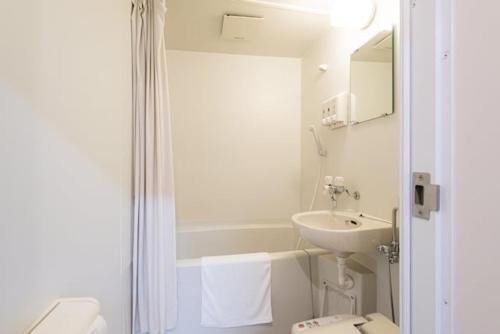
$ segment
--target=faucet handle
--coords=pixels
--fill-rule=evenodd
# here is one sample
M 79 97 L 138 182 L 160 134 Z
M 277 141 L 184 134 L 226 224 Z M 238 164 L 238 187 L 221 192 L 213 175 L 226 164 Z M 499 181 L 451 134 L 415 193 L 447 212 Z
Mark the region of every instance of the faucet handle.
M 333 176 L 325 176 L 324 180 L 326 185 L 330 185 L 332 184 L 334 179 Z
M 344 183 L 345 181 L 344 177 L 340 176 L 336 176 L 334 180 L 334 185 L 338 187 L 344 187 Z

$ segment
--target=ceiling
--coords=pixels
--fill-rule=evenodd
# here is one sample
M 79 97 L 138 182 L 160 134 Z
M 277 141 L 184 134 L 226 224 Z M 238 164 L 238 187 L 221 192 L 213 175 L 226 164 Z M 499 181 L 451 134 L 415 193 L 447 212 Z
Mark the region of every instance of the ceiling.
M 292 57 L 301 57 L 305 51 L 329 27 L 328 5 L 331 0 L 203 0 L 167 0 L 167 21 L 166 25 L 168 49 L 253 55 Z M 236 40 L 224 39 L 221 35 L 223 14 L 229 14 L 261 17 L 265 18 L 259 24 L 257 33 L 248 40 Z M 294 6 L 307 7 L 309 11 L 294 10 Z M 289 9 L 280 8 L 284 5 L 289 7 Z

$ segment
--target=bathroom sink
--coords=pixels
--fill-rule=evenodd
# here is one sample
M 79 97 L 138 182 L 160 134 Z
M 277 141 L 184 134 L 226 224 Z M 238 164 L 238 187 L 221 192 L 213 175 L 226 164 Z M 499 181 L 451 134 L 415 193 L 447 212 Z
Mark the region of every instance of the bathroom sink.
M 317 246 L 333 252 L 336 256 L 343 257 L 347 257 L 353 253 L 357 253 L 361 252 L 366 253 L 376 251 L 376 247 L 381 244 L 390 243 L 392 235 L 391 224 L 375 219 L 370 219 L 355 212 L 339 211 L 326 211 L 312 211 L 300 213 L 293 215 L 292 219 L 301 234 L 302 238 Z

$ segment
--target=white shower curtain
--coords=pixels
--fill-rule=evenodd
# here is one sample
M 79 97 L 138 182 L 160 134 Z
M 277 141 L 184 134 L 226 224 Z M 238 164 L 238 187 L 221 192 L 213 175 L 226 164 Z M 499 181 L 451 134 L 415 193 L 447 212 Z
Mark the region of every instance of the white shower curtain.
M 166 9 L 164 0 L 132 0 L 132 11 L 131 15 L 132 31 L 133 129 L 133 298 L 133 334 L 164 334 L 167 329 L 175 328 L 177 316 L 177 299 L 174 190 L 170 119 L 166 61 L 165 38 L 164 34 Z

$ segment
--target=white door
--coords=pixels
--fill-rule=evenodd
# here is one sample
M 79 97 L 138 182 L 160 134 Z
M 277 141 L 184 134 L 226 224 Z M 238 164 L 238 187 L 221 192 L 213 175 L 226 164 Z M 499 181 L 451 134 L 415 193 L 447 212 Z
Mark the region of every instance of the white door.
M 402 0 L 403 71 L 403 113 L 402 150 L 403 154 L 402 175 L 402 214 L 403 220 L 402 231 L 402 269 L 401 284 L 402 288 L 401 313 L 402 334 L 427 334 L 442 333 L 441 329 L 448 325 L 442 320 L 447 318 L 446 312 L 449 304 L 446 280 L 449 261 L 442 261 L 448 257 L 447 220 L 447 187 L 449 175 L 446 171 L 449 167 L 448 135 L 449 131 L 447 123 L 448 111 L 448 51 L 446 45 L 448 35 L 446 11 L 447 0 Z M 415 218 L 411 213 L 414 189 L 411 182 L 413 172 L 431 173 L 431 182 L 441 185 L 441 211 L 431 213 L 430 219 Z
M 403 113 L 404 119 L 403 144 L 404 162 L 411 162 L 403 167 L 402 201 L 405 220 L 402 244 L 404 248 L 402 278 L 403 334 L 445 334 L 500 333 L 500 266 L 499 262 L 500 228 L 498 209 L 500 205 L 500 109 L 498 105 L 500 69 L 499 18 L 500 2 L 491 0 L 472 1 L 467 0 L 403 0 L 405 11 L 403 22 L 408 23 L 405 38 L 408 53 L 404 59 L 412 59 L 404 78 L 408 79 L 405 92 L 407 112 Z M 434 182 L 441 185 L 441 209 L 428 221 L 410 217 L 409 174 L 413 171 L 432 172 Z
M 451 56 L 452 63 L 453 89 L 451 97 L 453 109 L 452 130 L 452 156 L 453 194 L 451 208 L 453 215 L 452 230 L 453 234 L 452 247 L 453 251 L 451 277 L 453 292 L 452 297 L 453 321 L 450 333 L 457 334 L 482 333 L 500 333 L 500 197 L 500 107 L 498 102 L 500 94 L 500 2 L 492 0 L 453 0 L 452 16 L 453 46 Z

